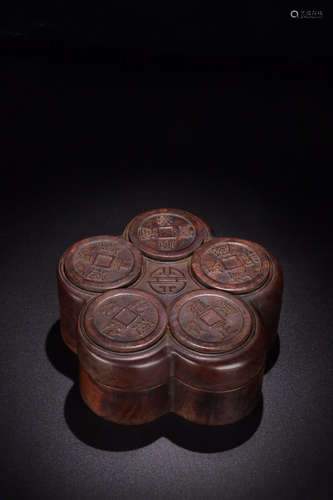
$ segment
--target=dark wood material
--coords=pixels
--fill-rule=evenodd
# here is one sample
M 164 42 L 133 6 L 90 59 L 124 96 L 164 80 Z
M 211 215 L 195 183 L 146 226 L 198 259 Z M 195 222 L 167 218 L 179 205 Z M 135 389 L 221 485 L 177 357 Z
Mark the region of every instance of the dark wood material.
M 60 314 L 60 329 L 62 337 L 66 345 L 75 353 L 77 353 L 77 323 L 80 312 L 85 303 L 97 295 L 97 293 L 86 291 L 74 285 L 67 277 L 64 271 L 64 255 L 58 263 L 57 272 L 58 293 Z
M 192 254 L 194 250 L 211 237 L 211 230 L 207 223 L 195 215 L 183 210 L 166 208 L 162 209 L 154 210 L 137 215 L 125 228 L 124 235 L 127 238 L 141 250 L 146 256 L 161 260 L 169 261 L 184 258 Z
M 136 425 L 150 422 L 161 416 L 169 411 L 169 385 L 168 383 L 155 387 L 136 391 L 130 390 L 122 390 L 103 385 L 91 378 L 85 370 L 80 367 L 80 390 L 82 398 L 90 409 L 99 416 L 110 421 L 125 425 Z
M 111 421 L 130 425 L 148 422 L 170 411 L 196 423 L 211 425 L 222 425 L 234 422 L 246 416 L 259 401 L 267 351 L 274 342 L 280 313 L 282 292 L 282 272 L 276 259 L 261 246 L 255 243 L 235 238 L 214 238 L 208 225 L 196 216 L 180 210 L 162 209 L 140 214 L 127 225 L 122 237 L 98 236 L 82 240 L 68 249 L 60 260 L 57 274 L 63 339 L 72 350 L 78 353 L 80 369 L 80 388 L 83 399 L 96 414 Z
M 214 238 L 204 244 L 193 254 L 192 263 L 192 269 L 195 276 L 204 286 L 226 291 L 235 295 L 254 306 L 260 312 L 268 337 L 268 348 L 272 346 L 276 338 L 281 307 L 283 284 L 282 272 L 279 264 L 275 257 L 259 244 L 244 239 L 223 237 L 225 238 Z
M 58 264 L 57 271 L 58 294 L 59 298 L 61 331 L 64 342 L 72 351 L 77 352 L 77 323 L 79 314 L 84 304 L 90 299 L 108 290 L 128 285 L 138 277 L 141 269 L 142 257 L 140 252 L 130 243 L 120 237 L 108 236 L 104 235 L 83 239 L 73 245 L 65 251 Z
M 199 390 L 195 387 L 187 385 L 178 379 L 172 379 L 172 384 L 174 395 L 172 407 L 172 411 L 188 420 L 199 424 L 212 425 L 224 425 L 233 423 L 242 419 L 252 412 L 257 405 L 261 397 L 261 390 L 263 373 L 263 369 L 255 378 L 250 380 L 245 386 L 233 390 L 222 392 L 216 392 Z
M 190 260 L 172 262 L 171 268 L 163 259 L 165 255 L 167 260 L 173 258 L 168 249 L 161 251 L 162 260 L 160 265 L 152 259 L 146 257 L 129 241 L 128 232 L 130 227 L 141 228 L 137 224 L 138 219 L 143 221 L 156 219 L 160 224 L 161 230 L 161 241 L 173 241 L 175 233 L 182 248 L 178 254 L 178 258 L 193 251 L 194 246 L 208 240 L 211 236 L 211 228 L 199 217 L 181 210 L 162 209 L 141 214 L 129 222 L 122 237 L 108 236 L 96 236 L 80 240 L 67 249 L 58 264 L 57 273 L 61 331 L 63 339 L 67 346 L 76 353 L 77 349 L 77 325 L 78 315 L 82 307 L 87 301 L 98 294 L 115 288 L 132 286 L 154 293 L 165 303 L 169 303 L 185 292 L 203 286 L 196 282 L 195 278 L 191 278 Z M 159 275 L 161 266 L 165 266 L 165 272 L 170 276 L 169 287 L 167 275 L 165 292 L 159 284 L 163 285 L 163 277 Z M 195 232 L 193 236 L 195 245 L 189 240 L 181 237 L 188 231 L 188 227 L 194 228 Z M 176 224 L 163 230 L 164 217 L 170 217 Z M 180 286 L 183 275 L 185 275 L 184 287 Z M 177 281 L 178 294 L 172 286 Z M 189 242 L 189 248 L 185 245 Z M 155 272 L 154 276 L 150 275 Z
M 236 299 L 232 295 L 213 290 L 198 290 L 186 294 L 177 301 L 170 310 L 170 326 L 174 335 L 179 342 L 192 349 L 202 352 L 215 354 L 227 352 L 236 349 L 246 341 L 252 332 L 252 317 L 250 312 L 243 302 Z
M 191 257 L 171 262 L 156 260 L 143 256 L 142 271 L 141 275 L 136 282 L 129 286 L 146 291 L 155 295 L 167 306 L 186 293 L 190 291 L 203 288 L 202 284 L 198 282 L 193 275 L 191 268 Z
M 110 289 L 123 287 L 128 285 L 136 279 L 140 273 L 142 256 L 140 252 L 132 245 L 120 238 L 115 236 L 97 236 L 84 239 L 71 246 L 67 251 L 64 260 L 64 266 L 65 274 L 73 284 L 85 290 L 96 292 L 104 292 Z
M 147 422 L 169 411 L 175 412 L 194 422 L 211 425 L 223 425 L 243 418 L 253 409 L 259 400 L 266 355 L 266 336 L 257 312 L 239 299 L 221 291 L 200 290 L 187 293 L 169 308 L 169 326 L 167 330 L 167 311 L 155 297 L 145 292 L 130 289 L 108 292 L 90 301 L 81 312 L 79 326 L 80 389 L 83 399 L 94 412 L 106 419 L 125 424 L 135 424 Z M 133 297 L 137 298 L 140 311 L 149 310 L 154 301 L 159 312 L 159 323 L 155 322 L 152 330 L 143 334 L 135 329 L 142 319 L 133 317 L 128 337 L 123 335 L 122 321 L 125 317 L 124 308 L 129 307 L 133 310 Z M 100 321 L 101 308 L 107 312 L 111 310 L 113 314 Z M 190 343 L 185 335 L 188 328 L 192 337 Z M 149 344 L 152 333 L 156 343 Z M 127 348 L 118 346 L 123 341 Z
M 154 296 L 143 291 L 132 289 L 128 290 L 124 289 L 119 289 L 102 294 L 94 300 L 90 301 L 85 312 L 83 328 L 90 341 L 107 350 L 119 352 L 130 352 L 145 349 L 156 343 L 166 330 L 168 320 L 166 311 L 161 302 Z

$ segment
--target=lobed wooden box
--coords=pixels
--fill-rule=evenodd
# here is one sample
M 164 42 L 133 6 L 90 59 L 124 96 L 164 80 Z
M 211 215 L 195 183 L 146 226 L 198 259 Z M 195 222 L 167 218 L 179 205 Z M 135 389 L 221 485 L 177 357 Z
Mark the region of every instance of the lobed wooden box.
M 281 269 L 276 259 L 259 244 L 237 238 L 216 238 L 207 224 L 195 215 L 177 209 L 158 209 L 138 215 L 126 227 L 122 236 L 96 236 L 79 241 L 66 250 L 59 262 L 57 271 L 62 339 L 79 357 L 81 395 L 90 408 L 101 417 L 123 424 L 139 424 L 151 421 L 159 416 L 171 411 L 200 424 L 221 425 L 237 421 L 251 412 L 260 398 L 266 356 L 276 337 L 280 312 L 283 286 Z

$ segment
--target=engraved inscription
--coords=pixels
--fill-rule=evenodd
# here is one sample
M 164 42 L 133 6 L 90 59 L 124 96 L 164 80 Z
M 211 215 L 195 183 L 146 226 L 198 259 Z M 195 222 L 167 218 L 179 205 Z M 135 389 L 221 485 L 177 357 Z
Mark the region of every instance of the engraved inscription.
M 132 253 L 126 246 L 116 242 L 109 242 L 102 241 L 98 242 L 91 242 L 82 248 L 76 251 L 73 257 L 73 266 L 78 275 L 87 280 L 97 282 L 112 282 L 124 278 L 131 270 L 134 264 L 134 258 Z
M 148 281 L 151 288 L 156 292 L 160 294 L 174 294 L 184 289 L 186 285 L 186 279 L 184 274 L 179 270 L 173 267 L 169 266 L 162 266 L 157 269 L 151 273 Z
M 212 279 L 221 283 L 236 284 L 243 284 L 249 282 L 258 277 L 262 270 L 262 265 L 260 257 L 250 248 L 243 245 L 235 245 L 231 243 L 226 244 L 224 243 L 213 246 L 206 251 L 201 258 L 201 266 L 206 275 Z
M 220 298 L 212 297 L 205 297 L 205 299 L 194 299 L 187 302 L 182 308 L 179 315 L 179 320 L 182 327 L 189 335 L 199 340 L 207 342 L 216 342 L 222 340 L 227 343 L 232 341 L 232 339 L 241 329 L 243 325 L 243 321 L 241 311 L 235 306 Z
M 196 236 L 195 226 L 183 216 L 177 215 L 161 214 L 157 214 L 146 218 L 138 228 L 137 231 L 137 236 L 140 241 L 144 242 L 145 245 L 154 250 L 171 251 L 184 249 L 192 244 Z
M 120 297 L 114 297 L 109 301 L 101 306 L 95 314 L 94 320 L 96 327 L 101 334 L 114 340 L 126 342 L 127 341 L 139 340 L 150 334 L 156 327 L 158 320 L 158 314 L 155 308 L 152 304 L 145 300 L 132 297 Z

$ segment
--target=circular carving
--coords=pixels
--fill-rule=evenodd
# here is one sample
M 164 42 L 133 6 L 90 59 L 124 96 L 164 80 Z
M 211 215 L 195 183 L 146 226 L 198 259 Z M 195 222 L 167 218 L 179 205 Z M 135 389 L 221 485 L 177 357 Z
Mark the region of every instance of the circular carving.
M 133 289 L 131 290 L 116 290 L 108 292 L 100 296 L 91 302 L 87 308 L 83 322 L 85 330 L 89 338 L 102 347 L 110 350 L 122 352 L 127 352 L 140 350 L 148 347 L 157 341 L 165 331 L 167 323 L 167 315 L 163 306 L 159 300 L 149 293 Z
M 157 269 L 151 273 L 148 281 L 151 288 L 156 292 L 160 294 L 175 294 L 179 292 L 185 288 L 186 284 L 186 279 L 184 273 L 177 269 L 173 267 L 166 266 L 162 266 Z
M 244 343 L 249 336 L 252 330 L 252 317 L 246 305 L 236 297 L 220 291 L 206 290 L 198 290 L 183 295 L 172 307 L 170 313 L 170 323 L 171 331 L 178 341 L 190 348 L 204 352 L 213 353 L 229 352 L 235 349 Z
M 202 243 L 207 232 L 207 228 L 199 218 L 185 211 L 173 209 L 160 209 L 144 213 L 134 218 L 129 225 L 128 231 L 129 239 L 148 256 L 164 260 L 180 259 L 189 255 Z
M 82 240 L 73 245 L 68 251 L 65 257 L 64 266 L 67 277 L 76 285 L 82 288 L 90 291 L 101 292 L 130 284 L 138 277 L 141 267 L 142 257 L 139 251 L 130 243 L 119 237 L 107 236 L 97 236 Z
M 264 248 L 257 244 L 246 240 L 239 239 L 215 238 L 198 249 L 193 256 L 192 263 L 192 268 L 195 275 L 204 285 L 231 292 L 249 292 L 256 289 L 262 285 L 268 277 L 270 269 L 270 260 L 268 254 Z

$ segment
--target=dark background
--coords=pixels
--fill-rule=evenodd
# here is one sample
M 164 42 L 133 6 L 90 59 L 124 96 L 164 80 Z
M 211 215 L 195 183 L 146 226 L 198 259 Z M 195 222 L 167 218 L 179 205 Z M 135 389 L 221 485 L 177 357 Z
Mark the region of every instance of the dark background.
M 323 5 L 257 4 L 241 7 L 203 7 L 201 3 L 162 6 L 157 3 L 114 2 L 108 6 L 82 6 L 79 10 L 56 3 L 50 6 L 9 7 L 1 19 L 2 78 L 1 93 L 1 263 L 2 306 L 1 311 L 1 498 L 8 499 L 193 499 L 332 499 L 332 305 L 331 301 L 332 259 L 331 179 L 332 97 L 330 74 L 330 35 L 332 28 L 329 10 Z M 78 393 L 76 359 L 60 341 L 55 266 L 63 251 L 76 240 L 95 234 L 118 234 L 136 213 L 159 207 L 176 207 L 194 212 L 209 222 L 219 236 L 239 236 L 259 242 L 276 255 L 284 270 L 285 288 L 278 343 L 272 355 L 264 381 L 262 403 L 247 420 L 222 428 L 208 428 L 189 423 L 171 414 L 148 425 L 129 428 L 102 421 L 83 404 Z M 294 8 L 323 9 L 322 20 L 290 20 L 289 11 Z

